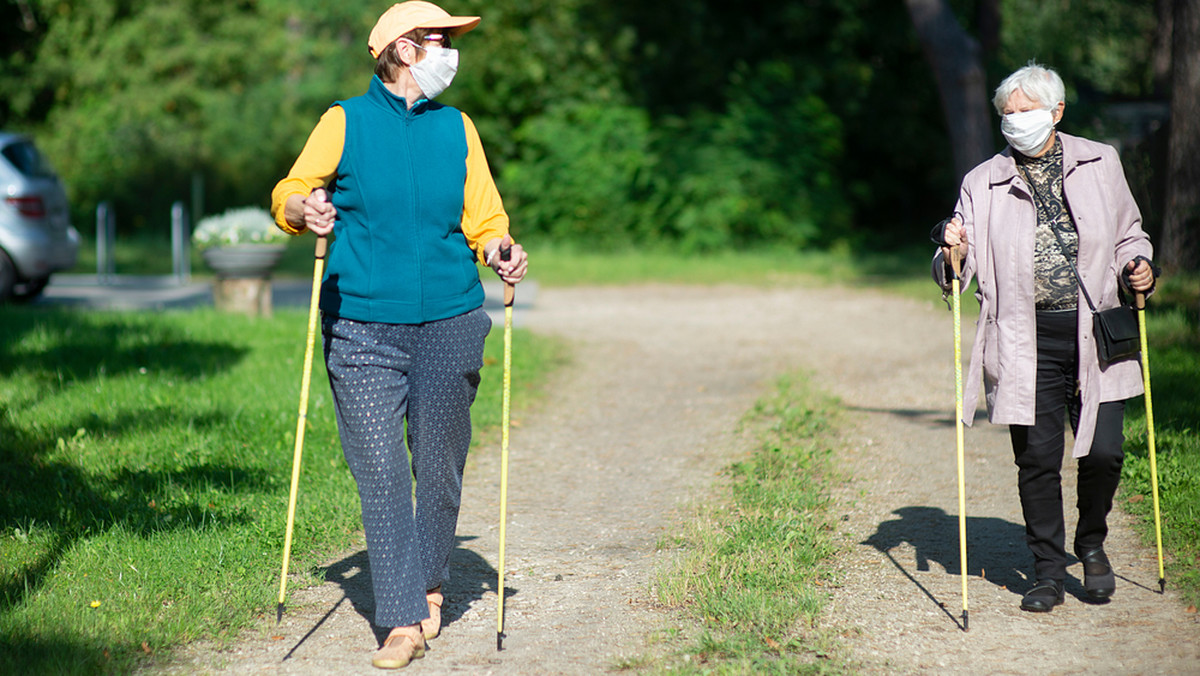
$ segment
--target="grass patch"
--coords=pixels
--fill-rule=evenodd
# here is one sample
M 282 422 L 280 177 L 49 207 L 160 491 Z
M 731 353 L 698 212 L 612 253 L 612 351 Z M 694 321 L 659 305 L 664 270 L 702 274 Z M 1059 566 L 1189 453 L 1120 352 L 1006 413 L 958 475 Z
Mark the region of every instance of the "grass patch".
M 1162 289 L 1151 301 L 1147 314 L 1148 336 L 1162 530 L 1168 586 L 1178 591 L 1189 604 L 1200 605 L 1200 336 L 1196 312 L 1200 305 L 1200 278 L 1164 278 Z M 1143 540 L 1153 547 L 1155 537 L 1148 441 L 1144 397 L 1129 401 L 1125 422 L 1126 456 L 1122 479 L 1121 504 L 1124 509 L 1138 517 Z
M 307 312 L 279 310 L 273 319 L 253 319 L 201 310 L 183 313 L 105 313 L 5 307 L 0 308 L 0 645 L 0 673 L 123 673 L 167 655 L 173 646 L 199 638 L 230 639 L 257 616 L 274 611 L 277 598 Z M 291 561 L 289 589 L 315 582 L 316 567 L 352 544 L 361 527 L 356 487 L 341 455 L 324 366 L 316 359 Z M 477 452 L 493 452 L 500 407 L 502 331 L 494 331 L 488 341 L 476 413 Z M 516 330 L 513 365 L 517 404 L 527 406 L 545 372 L 563 359 L 560 345 Z
M 775 393 L 759 402 L 745 417 L 744 426 L 756 436 L 757 446 L 748 457 L 729 466 L 726 481 L 679 537 L 663 545 L 675 551 L 672 563 L 657 576 L 656 584 L 662 604 L 683 610 L 695 628 L 672 630 L 671 644 L 676 649 L 654 668 L 677 673 L 771 673 L 788 674 L 841 673 L 847 667 L 836 655 L 836 643 L 816 628 L 825 603 L 835 547 L 827 510 L 834 405 L 813 395 L 798 378 L 781 378 Z
M 776 286 L 801 282 L 820 285 L 843 284 L 869 284 L 891 287 L 896 285 L 915 286 L 914 280 L 920 278 L 925 281 L 920 287 L 926 297 L 937 290 L 928 278 L 929 260 L 933 250 L 926 251 L 929 247 L 862 253 L 843 248 L 830 251 L 797 251 L 778 247 L 685 256 L 670 251 L 650 249 L 613 252 L 591 252 L 568 248 L 538 247 L 530 251 L 530 276 L 541 283 L 554 286 L 605 285 L 627 285 L 649 283 L 722 284 L 746 284 L 760 286 Z

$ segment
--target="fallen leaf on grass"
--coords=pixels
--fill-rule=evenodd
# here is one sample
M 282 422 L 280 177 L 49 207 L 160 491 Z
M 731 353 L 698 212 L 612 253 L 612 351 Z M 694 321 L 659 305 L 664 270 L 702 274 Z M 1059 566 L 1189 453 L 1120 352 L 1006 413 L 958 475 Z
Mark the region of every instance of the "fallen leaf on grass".
M 781 647 L 779 643 L 769 637 L 765 637 L 764 640 L 767 645 L 772 649 L 778 652 L 781 652 Z
M 284 639 L 286 637 L 283 635 L 274 635 L 270 637 L 272 640 L 276 640 L 276 641 Z
M 1145 495 L 1137 494 L 1130 497 L 1128 501 L 1130 503 L 1137 503 L 1142 501 L 1145 499 Z
M 146 641 L 141 642 L 141 648 L 144 653 L 148 655 L 152 652 Z
M 1190 614 L 1194 614 L 1197 613 L 1197 606 L 1195 605 L 1190 605 L 1186 608 L 1186 612 Z

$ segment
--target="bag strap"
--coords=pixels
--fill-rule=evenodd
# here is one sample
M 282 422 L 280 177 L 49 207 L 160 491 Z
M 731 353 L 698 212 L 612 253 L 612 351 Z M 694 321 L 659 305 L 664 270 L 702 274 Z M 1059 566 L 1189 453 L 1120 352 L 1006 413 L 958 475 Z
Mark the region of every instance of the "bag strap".
M 1017 166 L 1029 187 L 1035 202 L 1037 210 L 1046 214 L 1048 227 L 1054 236 L 1062 253 L 1068 264 L 1092 313 L 1097 311 L 1095 306 L 1083 283 L 1072 258 L 1068 253 L 1060 234 L 1054 224 L 1049 222 L 1049 210 L 1044 208 L 1037 190 L 1027 172 L 1023 167 Z

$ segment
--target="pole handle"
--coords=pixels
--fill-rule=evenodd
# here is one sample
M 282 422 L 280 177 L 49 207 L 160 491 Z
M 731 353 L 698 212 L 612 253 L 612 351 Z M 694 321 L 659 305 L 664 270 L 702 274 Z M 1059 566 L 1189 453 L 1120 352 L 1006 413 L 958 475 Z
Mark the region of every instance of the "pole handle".
M 1135 305 L 1136 309 L 1140 311 L 1145 310 L 1146 304 L 1145 306 L 1146 297 L 1144 292 L 1135 291 Z
M 318 235 L 315 247 L 315 253 L 314 258 L 322 260 L 326 258 L 328 247 L 328 239 L 326 235 Z
M 515 285 L 505 282 L 504 293 L 504 307 L 512 307 L 515 300 Z M 511 260 L 511 246 L 501 246 L 499 253 L 501 260 L 506 261 Z
M 950 247 L 950 263 L 955 279 L 959 279 L 961 276 L 961 266 L 962 260 L 960 251 L 958 246 Z

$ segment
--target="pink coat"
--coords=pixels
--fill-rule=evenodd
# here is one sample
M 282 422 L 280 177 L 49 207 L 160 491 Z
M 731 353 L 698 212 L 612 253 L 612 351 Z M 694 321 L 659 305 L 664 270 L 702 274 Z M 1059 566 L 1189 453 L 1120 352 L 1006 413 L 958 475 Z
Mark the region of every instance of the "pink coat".
M 969 245 L 961 285 L 964 290 L 973 276 L 977 279 L 980 314 L 964 390 L 964 423 L 971 425 L 982 379 L 990 421 L 997 424 L 1033 425 L 1036 371 L 1036 332 L 1033 267 L 1036 214 L 1029 186 L 1018 173 L 1008 148 L 976 167 L 964 178 L 955 212 L 965 226 Z M 1077 269 L 1098 310 L 1117 306 L 1118 272 L 1138 255 L 1152 259 L 1152 245 L 1141 227 L 1141 215 L 1127 184 L 1117 152 L 1111 146 L 1058 132 L 1063 148 L 1063 191 L 1079 237 Z M 1093 336 L 1091 313 L 1080 292 L 1077 333 L 1082 410 L 1072 456 L 1085 457 L 1091 449 L 1099 403 L 1136 397 L 1143 392 L 1140 364 L 1135 357 L 1101 366 Z M 947 287 L 941 251 L 936 252 L 933 268 L 936 281 Z

